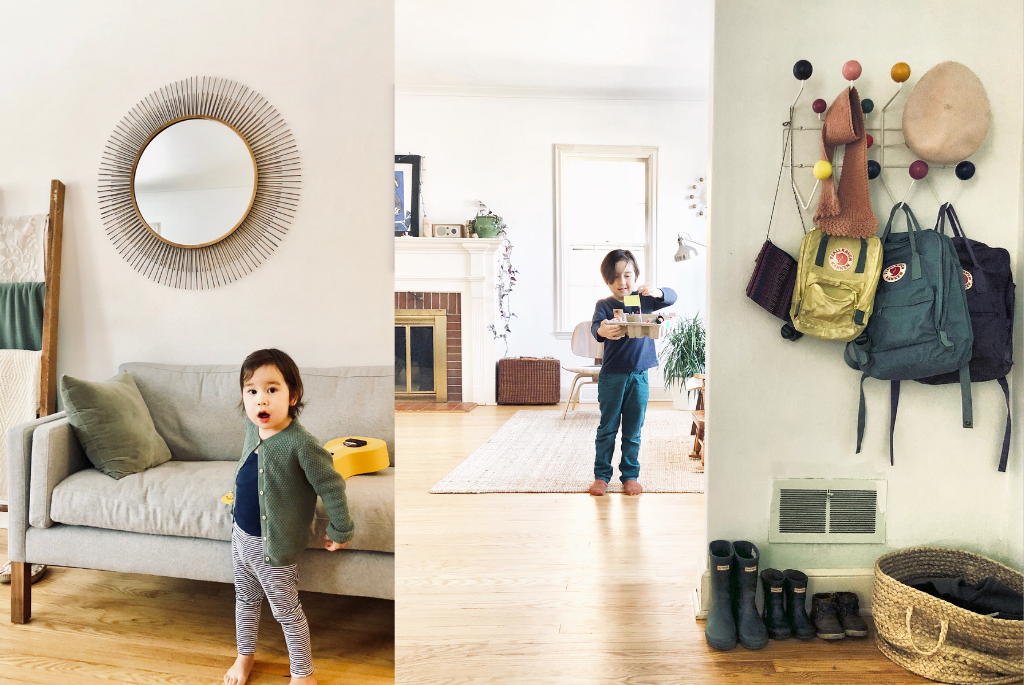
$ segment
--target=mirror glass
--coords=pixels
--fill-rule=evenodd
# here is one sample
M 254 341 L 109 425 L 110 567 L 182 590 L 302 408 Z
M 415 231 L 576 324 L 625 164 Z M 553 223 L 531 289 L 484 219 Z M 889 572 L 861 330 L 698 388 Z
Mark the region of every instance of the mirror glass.
M 196 118 L 178 122 L 160 131 L 142 151 L 132 182 L 132 190 L 140 214 L 151 229 L 166 241 L 185 247 L 195 247 L 216 242 L 231 233 L 247 215 L 254 196 L 256 172 L 252 154 L 243 139 L 230 127 L 218 121 Z

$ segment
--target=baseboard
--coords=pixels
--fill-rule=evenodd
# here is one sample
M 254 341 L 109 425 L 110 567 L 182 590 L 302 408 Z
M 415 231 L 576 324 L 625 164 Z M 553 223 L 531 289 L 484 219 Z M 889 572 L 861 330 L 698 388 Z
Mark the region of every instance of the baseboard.
M 808 575 L 807 607 L 810 611 L 810 598 L 815 593 L 846 591 L 856 592 L 860 601 L 860 614 L 871 615 L 874 580 L 874 568 L 858 568 L 856 569 L 810 569 L 803 571 Z M 711 598 L 710 571 L 702 573 L 700 585 L 693 589 L 691 596 L 696 620 L 701 621 L 706 620 Z M 761 590 L 759 582 L 758 593 L 758 603 L 761 599 Z

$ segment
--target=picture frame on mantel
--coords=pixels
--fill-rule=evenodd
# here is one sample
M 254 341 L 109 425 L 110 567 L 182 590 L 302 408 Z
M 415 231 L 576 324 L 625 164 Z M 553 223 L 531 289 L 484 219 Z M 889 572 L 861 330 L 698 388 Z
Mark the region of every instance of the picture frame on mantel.
M 395 236 L 407 235 L 416 237 L 420 236 L 420 190 L 421 156 L 417 155 L 395 155 L 395 221 L 394 226 Z

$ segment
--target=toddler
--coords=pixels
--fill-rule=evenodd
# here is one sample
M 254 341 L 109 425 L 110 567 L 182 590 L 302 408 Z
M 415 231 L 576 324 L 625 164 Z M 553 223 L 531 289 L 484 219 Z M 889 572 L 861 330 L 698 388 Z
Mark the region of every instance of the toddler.
M 629 250 L 618 249 L 608 253 L 601 263 L 602 276 L 613 295 L 597 302 L 592 321 L 592 331 L 595 338 L 604 344 L 602 365 L 598 385 L 598 397 L 601 417 L 596 436 L 595 479 L 588 492 L 594 496 L 604 496 L 613 471 L 611 465 L 615 440 L 620 424 L 622 428 L 620 474 L 625 495 L 638 495 L 643 491 L 637 480 L 639 473 L 638 455 L 642 428 L 649 394 L 647 369 L 659 366 L 652 338 L 627 338 L 622 326 L 611 321 L 614 309 L 622 309 L 627 313 L 648 313 L 673 304 L 677 296 L 672 289 L 643 285 L 633 289 L 641 271 L 634 256 Z M 639 293 L 641 304 L 639 310 L 624 306 L 624 297 Z
M 224 685 L 243 685 L 252 671 L 262 600 L 265 593 L 274 616 L 282 626 L 290 659 L 291 685 L 314 684 L 309 629 L 297 592 L 297 560 L 308 543 L 318 494 L 323 501 L 330 519 L 324 548 L 333 551 L 346 547 L 353 534 L 353 524 L 348 511 L 344 481 L 334 468 L 331 456 L 296 420 L 302 406 L 303 387 L 298 368 L 288 355 L 277 349 L 263 349 L 250 354 L 243 363 L 239 379 L 246 418 L 246 436 L 242 456 L 236 469 L 233 504 L 232 559 L 235 583 L 237 659 L 224 677 Z

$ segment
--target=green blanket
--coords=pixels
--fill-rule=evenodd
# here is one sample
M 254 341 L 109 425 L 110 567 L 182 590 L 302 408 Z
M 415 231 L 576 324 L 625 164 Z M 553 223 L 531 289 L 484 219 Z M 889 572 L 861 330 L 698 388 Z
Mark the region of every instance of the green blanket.
M 0 283 L 0 349 L 17 349 L 38 351 L 42 349 L 42 336 L 45 283 L 39 282 L 30 283 Z

